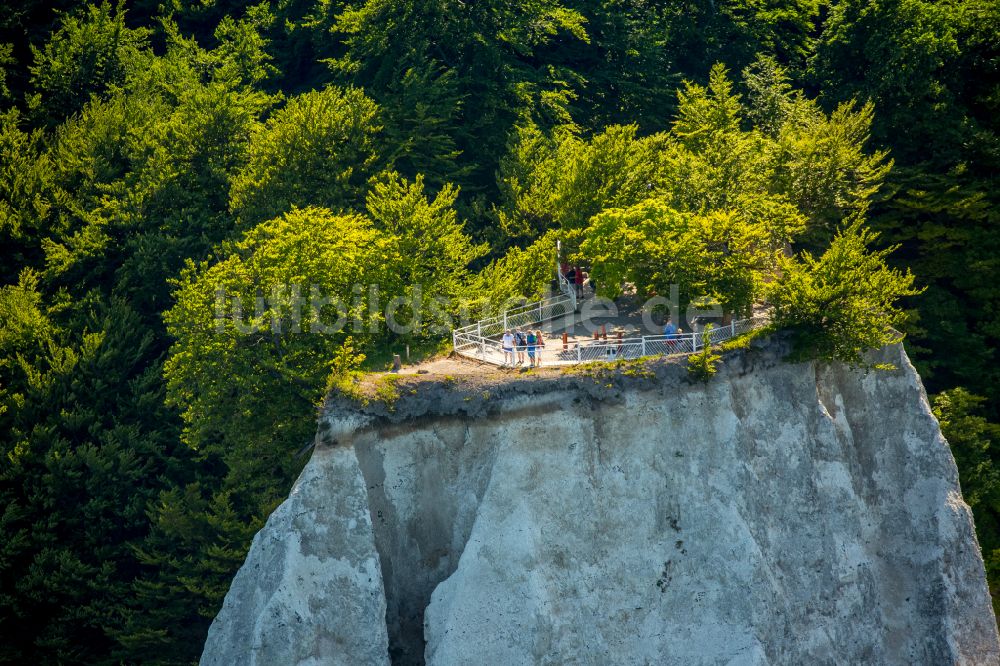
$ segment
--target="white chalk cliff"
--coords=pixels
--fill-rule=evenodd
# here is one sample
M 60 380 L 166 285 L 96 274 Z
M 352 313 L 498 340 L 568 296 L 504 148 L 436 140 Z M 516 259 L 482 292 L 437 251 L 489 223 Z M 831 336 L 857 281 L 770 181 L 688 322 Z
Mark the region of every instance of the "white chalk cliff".
M 209 633 L 202 664 L 732 664 L 999 664 L 1000 645 L 970 511 L 961 496 L 954 461 L 929 407 L 919 379 L 899 346 L 879 352 L 899 370 L 881 373 L 782 361 L 780 343 L 727 355 L 720 373 L 706 384 L 688 382 L 682 364 L 665 362 L 607 372 L 513 376 L 470 384 L 420 377 L 404 384 L 393 410 L 330 401 L 321 420 L 316 450 L 288 498 L 258 534 Z

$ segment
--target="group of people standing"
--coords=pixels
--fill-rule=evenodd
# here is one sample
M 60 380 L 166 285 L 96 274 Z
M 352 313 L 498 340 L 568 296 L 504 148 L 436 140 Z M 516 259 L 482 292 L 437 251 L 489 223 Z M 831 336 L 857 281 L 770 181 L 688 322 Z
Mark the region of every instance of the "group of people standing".
M 504 366 L 514 367 L 525 364 L 526 360 L 529 367 L 541 367 L 541 353 L 545 347 L 545 341 L 541 330 L 534 330 L 517 328 L 512 330 L 506 330 L 503 335 L 501 344 L 504 358 Z M 578 266 L 573 266 L 563 263 L 560 267 L 561 273 L 576 292 L 578 297 L 583 295 L 584 284 L 588 281 L 593 288 L 593 281 L 588 274 Z
M 572 285 L 578 297 L 582 297 L 583 293 L 584 283 L 589 282 L 591 287 L 594 287 L 592 278 L 578 266 L 570 266 L 566 264 L 562 264 L 560 270 L 570 285 Z
M 502 339 L 502 348 L 504 356 L 504 366 L 523 365 L 527 354 L 529 367 L 539 367 L 541 363 L 541 352 L 545 347 L 543 334 L 541 330 L 523 330 L 519 328 L 512 330 L 505 330 Z

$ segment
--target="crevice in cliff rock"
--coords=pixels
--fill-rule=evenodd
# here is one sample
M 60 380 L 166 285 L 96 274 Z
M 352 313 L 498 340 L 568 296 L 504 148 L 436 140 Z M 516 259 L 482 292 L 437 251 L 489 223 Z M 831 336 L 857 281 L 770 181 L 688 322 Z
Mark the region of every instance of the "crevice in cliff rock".
M 387 437 L 384 430 L 379 438 L 372 432 L 358 436 L 354 444 L 367 491 L 376 547 L 379 554 L 386 598 L 386 618 L 391 663 L 397 666 L 424 665 L 424 612 L 436 587 L 454 572 L 472 529 L 481 500 L 490 480 L 498 441 L 470 436 L 470 424 L 461 418 L 437 420 L 433 427 L 398 428 Z

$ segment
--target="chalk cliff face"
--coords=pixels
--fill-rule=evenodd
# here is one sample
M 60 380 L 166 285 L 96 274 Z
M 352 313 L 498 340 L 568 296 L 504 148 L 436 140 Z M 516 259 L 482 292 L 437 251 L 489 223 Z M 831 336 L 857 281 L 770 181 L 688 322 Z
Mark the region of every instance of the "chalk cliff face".
M 289 499 L 271 515 L 264 529 L 255 536 L 247 559 L 234 580 L 217 620 L 213 623 L 201 663 L 216 666 L 342 663 L 363 664 L 388 664 L 388 644 L 381 573 L 367 506 L 365 486 L 354 453 L 347 448 L 318 452 L 303 471 Z
M 954 461 L 932 415 L 918 377 L 899 346 L 879 354 L 900 369 L 890 373 L 782 362 L 780 343 L 728 356 L 718 376 L 706 384 L 690 384 L 681 365 L 665 362 L 616 370 L 479 378 L 467 382 L 418 378 L 403 382 L 394 410 L 330 403 L 321 421 L 317 448 L 288 500 L 259 533 L 208 636 L 203 664 L 566 664 L 1000 664 L 1000 645 L 970 514 L 960 495 Z

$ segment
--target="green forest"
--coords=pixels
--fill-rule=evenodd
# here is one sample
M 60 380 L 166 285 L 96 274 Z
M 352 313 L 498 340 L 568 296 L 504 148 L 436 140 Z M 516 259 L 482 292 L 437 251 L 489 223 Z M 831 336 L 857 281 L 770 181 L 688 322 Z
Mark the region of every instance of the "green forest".
M 392 352 L 434 353 L 450 342 L 444 322 L 542 291 L 550 281 L 557 240 L 594 264 L 594 277 L 609 296 L 626 281 L 649 295 L 681 283 L 686 300 L 711 298 L 733 313 L 765 300 L 774 305 L 774 326 L 792 331 L 802 356 L 861 364 L 863 351 L 901 338 L 920 372 L 959 468 L 963 493 L 974 514 L 995 606 L 1000 602 L 1000 0 L 399 0 L 131 1 L 25 0 L 0 7 L 0 638 L 0 663 L 193 663 L 256 530 L 284 498 L 307 458 L 318 407 L 328 390 L 357 369 L 383 369 Z M 406 332 L 388 330 L 375 299 L 410 303 Z M 328 326 L 322 316 L 338 302 L 355 326 Z M 289 284 L 318 306 L 303 320 Z M 248 311 L 217 316 L 237 295 Z

